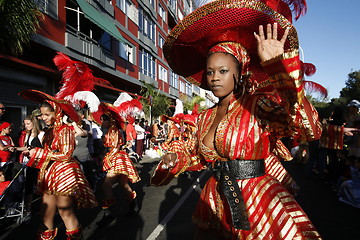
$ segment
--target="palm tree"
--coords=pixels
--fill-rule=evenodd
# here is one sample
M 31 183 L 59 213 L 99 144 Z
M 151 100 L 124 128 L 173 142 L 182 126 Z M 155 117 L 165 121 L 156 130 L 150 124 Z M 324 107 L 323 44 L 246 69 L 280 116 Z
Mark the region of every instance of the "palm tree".
M 39 11 L 35 0 L 0 0 L 0 52 L 15 55 L 22 54 L 24 50 L 24 45 L 30 44 L 30 38 L 33 33 L 35 33 L 39 26 L 39 25 L 43 18 L 43 14 Z
M 171 99 L 169 98 L 165 95 L 160 93 L 159 89 L 158 89 L 152 84 L 147 83 L 143 81 L 140 81 L 143 83 L 143 87 L 141 89 L 140 93 L 143 98 L 140 99 L 143 105 L 143 109 L 146 115 L 147 116 L 151 118 L 150 120 L 151 120 L 162 115 L 166 115 L 171 113 L 170 108 L 171 103 Z

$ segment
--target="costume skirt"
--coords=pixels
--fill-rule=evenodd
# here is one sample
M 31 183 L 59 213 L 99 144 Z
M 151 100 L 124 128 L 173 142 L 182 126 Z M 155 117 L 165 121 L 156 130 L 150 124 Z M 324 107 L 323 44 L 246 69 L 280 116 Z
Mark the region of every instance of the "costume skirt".
M 78 163 L 74 161 L 68 162 L 58 162 L 54 162 L 45 170 L 44 177 L 42 178 L 40 177 L 44 174 L 40 172 L 38 182 L 39 189 L 41 193 L 45 193 L 57 195 L 70 196 L 74 198 L 76 206 L 79 208 L 89 208 L 97 206 L 97 202 L 95 196 Z
M 267 240 L 274 239 L 290 240 L 299 239 L 322 239 L 304 212 L 289 192 L 278 181 L 268 174 L 260 177 L 242 180 L 238 180 L 238 184 L 243 196 L 250 224 L 250 231 L 235 229 L 232 225 L 230 210 L 224 194 L 220 193 L 218 183 L 215 177 L 211 177 L 205 185 L 193 217 L 193 221 L 202 229 L 214 229 L 226 239 L 242 239 L 253 240 L 258 239 Z
M 135 183 L 139 181 L 140 181 L 140 177 L 132 161 L 128 156 L 126 152 L 121 150 L 116 153 L 115 154 L 110 152 L 105 155 L 103 163 L 103 171 L 110 173 L 121 174 L 126 175 L 130 181 L 130 182 Z

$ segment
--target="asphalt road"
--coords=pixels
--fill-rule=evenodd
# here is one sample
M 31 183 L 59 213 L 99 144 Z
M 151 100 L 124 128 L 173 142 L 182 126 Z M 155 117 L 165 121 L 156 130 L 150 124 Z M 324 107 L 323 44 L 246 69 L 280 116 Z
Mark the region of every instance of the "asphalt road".
M 114 217 L 110 218 L 104 217 L 106 213 L 99 208 L 79 210 L 77 214 L 84 230 L 83 235 L 85 240 L 111 240 L 115 239 L 128 240 L 175 240 L 192 239 L 196 227 L 191 221 L 191 217 L 196 205 L 202 187 L 209 175 L 207 172 L 185 175 L 173 180 L 169 185 L 160 187 L 150 186 L 148 183 L 159 159 L 145 159 L 141 164 L 136 164 L 140 174 L 142 181 L 133 186 L 137 192 L 141 210 L 138 215 L 127 215 L 129 207 L 122 197 L 122 193 L 119 187 L 114 188 L 118 201 L 112 212 Z M 311 179 L 304 178 L 304 165 L 296 162 L 289 162 L 284 164 L 301 188 L 299 194 L 296 198 L 322 236 L 324 240 L 360 240 L 360 209 L 346 205 L 338 201 L 336 195 L 324 181 L 315 178 Z M 31 221 L 25 224 L 9 226 L 3 230 L 0 239 L 33 239 L 39 222 L 39 218 L 36 213 Z M 59 216 L 54 219 L 59 230 L 59 235 L 57 239 L 64 239 L 65 228 Z M 37 212 L 39 204 L 35 203 L 33 212 Z M 97 190 L 97 195 L 101 197 L 101 191 Z

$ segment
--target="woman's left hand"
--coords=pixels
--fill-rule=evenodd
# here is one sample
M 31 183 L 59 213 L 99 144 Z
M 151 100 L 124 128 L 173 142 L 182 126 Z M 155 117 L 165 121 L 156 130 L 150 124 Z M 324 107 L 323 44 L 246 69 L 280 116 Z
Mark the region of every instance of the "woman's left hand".
M 29 157 L 32 158 L 35 154 L 36 149 L 32 148 L 34 149 L 30 149 L 29 152 Z
M 265 61 L 269 60 L 280 55 L 284 53 L 284 45 L 287 38 L 287 36 L 289 32 L 289 28 L 286 28 L 284 34 L 280 40 L 278 40 L 277 27 L 277 23 L 274 23 L 272 27 L 270 23 L 267 26 L 267 31 L 266 36 L 265 38 L 264 30 L 262 25 L 259 26 L 259 34 L 255 33 L 254 34 L 257 41 L 258 49 L 258 54 L 262 62 Z

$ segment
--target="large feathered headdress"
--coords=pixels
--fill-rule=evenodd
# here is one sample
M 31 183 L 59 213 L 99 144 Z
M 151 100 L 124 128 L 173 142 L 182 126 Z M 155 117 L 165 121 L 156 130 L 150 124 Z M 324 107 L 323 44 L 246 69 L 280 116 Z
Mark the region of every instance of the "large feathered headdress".
M 120 115 L 124 118 L 131 124 L 135 121 L 135 119 L 141 115 L 142 111 L 142 106 L 141 102 L 137 99 L 133 99 L 128 93 L 124 92 L 122 92 L 114 103 L 113 105 L 117 108 Z
M 97 111 L 99 106 L 100 102 L 96 95 L 90 91 L 93 91 L 96 83 L 110 85 L 109 82 L 103 79 L 93 76 L 91 69 L 85 63 L 78 61 L 71 60 L 68 56 L 63 53 L 58 52 L 53 60 L 59 71 L 63 71 L 61 85 L 59 92 L 54 96 L 59 99 L 64 99 L 69 101 L 76 105 L 83 106 L 85 102 L 88 106 L 91 112 Z

